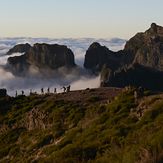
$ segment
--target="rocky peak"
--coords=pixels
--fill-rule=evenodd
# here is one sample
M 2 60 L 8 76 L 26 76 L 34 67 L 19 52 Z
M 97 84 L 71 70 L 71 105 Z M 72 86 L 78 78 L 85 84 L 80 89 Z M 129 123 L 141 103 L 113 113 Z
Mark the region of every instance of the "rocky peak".
M 6 55 L 11 55 L 13 53 L 18 53 L 16 52 L 23 53 L 29 50 L 31 46 L 31 45 L 27 43 L 25 44 L 20 44 L 16 45 L 7 52 Z
M 151 27 L 150 29 L 154 32 L 159 34 L 163 34 L 163 27 L 159 26 L 155 23 L 153 23 L 152 22 Z
M 96 42 L 93 42 L 88 49 L 88 50 L 101 48 L 103 47 L 99 44 L 101 43 Z
M 93 43 L 92 43 L 86 52 L 84 66 L 85 68 L 94 70 L 95 71 L 101 71 L 103 65 L 107 62 L 109 62 L 108 58 L 114 59 L 113 52 L 108 49 L 107 47 L 103 46 L 102 47 L 99 43 L 95 42 Z M 112 64 L 111 66 L 113 66 Z
M 85 58 L 84 67 L 88 69 L 91 69 L 96 72 L 97 71 L 101 71 L 104 64 L 106 64 L 107 68 L 108 68 L 114 71 L 121 67 L 125 66 L 126 64 L 128 65 L 132 63 L 134 58 L 132 54 L 127 53 L 129 52 L 123 51 L 114 52 L 110 50 L 106 47 L 105 46 L 101 46 L 99 43 L 95 42 L 93 43 L 92 43 L 86 52 Z

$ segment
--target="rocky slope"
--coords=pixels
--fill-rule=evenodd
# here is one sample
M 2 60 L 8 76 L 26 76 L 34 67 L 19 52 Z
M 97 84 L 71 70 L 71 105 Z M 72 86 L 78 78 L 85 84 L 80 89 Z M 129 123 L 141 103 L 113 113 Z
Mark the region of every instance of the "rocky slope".
M 31 47 L 31 45 L 27 43 L 25 44 L 20 44 L 16 45 L 7 52 L 6 55 L 11 55 L 13 53 L 18 53 L 16 52 L 22 53 L 27 52 Z
M 37 43 L 32 47 L 23 55 L 22 56 L 12 57 L 8 58 L 8 63 L 6 64 L 16 67 L 20 66 L 20 69 L 24 66 L 34 65 L 38 67 L 48 68 L 52 69 L 56 69 L 61 67 L 65 67 L 70 68 L 77 66 L 76 65 L 74 61 L 74 55 L 72 51 L 65 46 L 54 44 L 55 45 L 43 44 L 39 44 Z

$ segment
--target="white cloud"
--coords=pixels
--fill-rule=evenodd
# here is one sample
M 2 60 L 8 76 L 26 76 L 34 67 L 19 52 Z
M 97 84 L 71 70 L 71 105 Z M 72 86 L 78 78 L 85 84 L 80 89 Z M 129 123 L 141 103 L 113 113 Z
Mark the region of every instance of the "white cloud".
M 96 88 L 100 86 L 100 74 L 98 77 L 90 78 L 83 77 L 80 79 L 76 81 L 71 84 L 72 86 L 72 90 L 78 90 L 80 88 L 81 89 L 92 88 Z

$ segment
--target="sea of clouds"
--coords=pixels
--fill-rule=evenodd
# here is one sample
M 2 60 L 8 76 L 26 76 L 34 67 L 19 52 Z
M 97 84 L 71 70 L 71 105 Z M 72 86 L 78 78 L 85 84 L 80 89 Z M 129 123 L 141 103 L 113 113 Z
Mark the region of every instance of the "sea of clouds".
M 7 95 L 14 96 L 16 90 L 20 95 L 22 90 L 24 91 L 26 95 L 30 95 L 29 94 L 31 88 L 33 92 L 41 93 L 41 88 L 43 87 L 45 93 L 48 87 L 50 88 L 50 92 L 54 93 L 54 88 L 57 88 L 57 92 L 62 92 L 61 87 L 71 85 L 71 90 L 76 90 L 90 88 L 94 88 L 99 87 L 100 79 L 100 75 L 96 76 L 92 75 L 89 71 L 85 70 L 83 66 L 85 57 L 86 51 L 93 42 L 99 42 L 103 46 L 107 47 L 113 51 L 117 51 L 123 49 L 125 44 L 127 40 L 116 38 L 94 39 L 96 38 L 62 38 L 58 39 L 44 38 L 34 38 L 26 37 L 10 38 L 6 37 L 4 38 L 0 37 L 0 65 L 6 65 L 8 57 L 17 56 L 23 55 L 20 53 L 15 53 L 9 56 L 5 55 L 7 51 L 17 44 L 21 44 L 28 43 L 32 46 L 36 43 L 43 43 L 54 44 L 65 45 L 72 50 L 75 56 L 75 63 L 80 66 L 82 70 L 79 71 L 75 69 L 70 72 L 65 72 L 67 71 L 62 68 L 56 71 L 51 73 L 56 78 L 48 78 L 42 75 L 37 67 L 31 67 L 28 73 L 22 76 L 15 76 L 12 72 L 5 70 L 2 66 L 0 69 L 0 88 L 7 88 Z

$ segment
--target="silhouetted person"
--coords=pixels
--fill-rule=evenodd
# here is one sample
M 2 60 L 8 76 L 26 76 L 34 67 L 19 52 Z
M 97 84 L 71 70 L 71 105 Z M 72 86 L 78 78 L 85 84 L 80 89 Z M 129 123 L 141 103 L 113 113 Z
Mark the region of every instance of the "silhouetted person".
M 63 92 L 67 91 L 66 90 L 66 89 L 63 85 L 62 89 L 63 87 Z
M 71 91 L 70 90 L 70 86 L 71 85 L 67 86 L 67 92 Z
M 22 95 L 24 95 L 24 91 L 22 89 L 21 93 L 22 91 Z
M 30 95 L 32 95 L 32 90 L 30 88 Z
M 57 93 L 56 88 L 54 88 L 54 93 Z
M 17 97 L 17 91 L 15 91 L 15 97 Z
M 44 94 L 43 88 L 41 88 L 41 94 Z
M 48 86 L 47 93 L 50 93 L 49 88 Z

